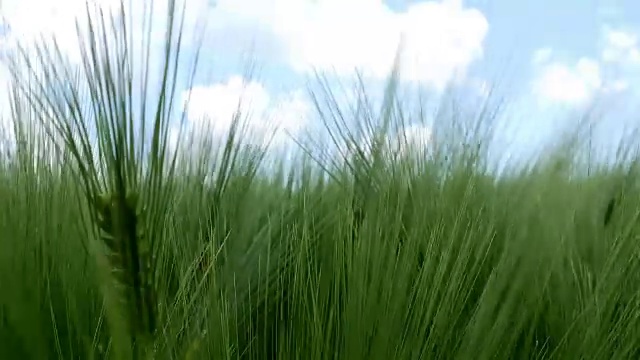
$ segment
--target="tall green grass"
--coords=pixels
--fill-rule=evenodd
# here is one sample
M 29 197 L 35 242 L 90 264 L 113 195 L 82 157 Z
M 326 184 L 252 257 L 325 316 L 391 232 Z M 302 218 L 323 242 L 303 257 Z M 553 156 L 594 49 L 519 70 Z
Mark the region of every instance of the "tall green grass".
M 499 177 L 488 170 L 482 139 L 459 133 L 457 138 L 436 134 L 438 147 L 417 156 L 394 156 L 384 141 L 389 132 L 420 120 L 421 112 L 411 113 L 401 108 L 392 75 L 381 110 L 369 108 L 364 90 L 350 109 L 340 108 L 329 87 L 315 94 L 315 104 L 336 146 L 347 151 L 339 159 L 308 143 L 300 143 L 306 154 L 293 167 L 277 162 L 266 167 L 265 152 L 245 142 L 239 113 L 224 143 L 200 136 L 192 149 L 170 150 L 167 136 L 176 104 L 172 103 L 180 62 L 181 9 L 168 8 L 167 43 L 160 72 L 161 93 L 150 93 L 144 77 L 137 84 L 134 77 L 151 67 L 148 62 L 135 63 L 126 23 L 115 16 L 92 17 L 81 36 L 82 62 L 78 68 L 66 62 L 54 46 L 41 44 L 35 57 L 25 52 L 12 64 L 12 151 L 0 169 L 0 358 L 67 359 L 423 359 L 438 358 L 479 359 L 546 358 L 632 359 L 640 357 L 640 280 L 637 169 L 624 163 L 593 169 L 587 178 L 570 169 L 578 154 L 566 149 L 526 170 Z M 361 133 L 351 131 L 346 120 L 359 120 Z

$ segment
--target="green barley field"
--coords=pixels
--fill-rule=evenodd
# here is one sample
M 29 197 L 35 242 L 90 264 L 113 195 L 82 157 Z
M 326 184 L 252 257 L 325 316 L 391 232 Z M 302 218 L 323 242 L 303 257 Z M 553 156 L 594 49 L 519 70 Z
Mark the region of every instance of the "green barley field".
M 223 142 L 215 142 L 198 131 L 186 132 L 179 138 L 193 146 L 171 147 L 168 133 L 172 119 L 180 118 L 183 106 L 172 100 L 179 76 L 202 64 L 180 58 L 181 9 L 170 7 L 162 66 L 151 68 L 143 46 L 133 52 L 126 23 L 106 14 L 80 26 L 81 65 L 72 66 L 50 42 L 21 52 L 11 60 L 11 116 L 6 122 L 0 177 L 0 359 L 576 359 L 640 359 L 640 191 L 635 180 L 640 174 L 631 150 L 616 163 L 590 166 L 586 172 L 577 146 L 560 146 L 527 168 L 498 176 L 489 166 L 480 130 L 437 137 L 439 144 L 427 153 L 390 151 L 383 140 L 390 129 L 401 129 L 413 113 L 401 111 L 392 73 L 382 108 L 362 112 L 363 98 L 349 110 L 340 110 L 329 89 L 316 94 L 316 106 L 336 149 L 349 149 L 343 157 L 322 150 L 330 147 L 299 140 L 299 155 L 286 161 L 246 143 L 240 114 Z M 367 146 L 345 125 L 347 119 L 373 135 Z M 160 78 L 159 93 L 146 84 L 145 68 Z

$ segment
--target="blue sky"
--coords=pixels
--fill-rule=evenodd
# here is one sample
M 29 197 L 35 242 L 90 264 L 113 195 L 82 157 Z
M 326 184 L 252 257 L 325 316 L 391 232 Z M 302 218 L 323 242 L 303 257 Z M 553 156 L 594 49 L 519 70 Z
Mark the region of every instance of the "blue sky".
M 188 24 L 195 25 L 198 19 L 207 18 L 207 30 L 200 60 L 201 71 L 191 91 L 192 101 L 189 110 L 189 123 L 196 127 L 205 120 L 224 132 L 241 95 L 252 111 L 250 125 L 260 133 L 276 123 L 282 130 L 277 137 L 278 145 L 289 144 L 285 132 L 295 135 L 313 131 L 319 124 L 305 91 L 313 68 L 332 72 L 334 81 L 349 84 L 357 67 L 363 72 L 368 89 L 375 95 L 380 93 L 401 34 L 405 36 L 402 68 L 401 87 L 437 96 L 451 80 L 465 97 L 482 99 L 488 88 L 495 84 L 499 95 L 505 96 L 508 106 L 498 119 L 499 131 L 494 143 L 494 153 L 502 155 L 531 155 L 539 151 L 541 145 L 574 123 L 596 98 L 606 110 L 593 129 L 595 146 L 611 146 L 618 141 L 624 128 L 636 125 L 640 84 L 640 2 L 605 0 L 522 1 L 504 0 L 385 1 L 377 0 L 187 0 Z M 82 9 L 82 0 L 3 0 L 2 10 L 11 29 L 4 40 L 27 39 L 40 31 L 54 34 L 71 55 L 74 51 L 75 41 L 71 19 Z M 243 77 L 250 57 L 256 59 L 260 70 L 252 81 Z M 428 134 L 430 124 L 415 124 L 411 133 Z M 161 5 L 167 0 L 155 0 L 157 15 L 162 16 Z M 162 42 L 162 31 L 155 33 L 158 47 Z M 117 0 L 97 0 L 108 5 Z M 141 13 L 138 8 L 133 15 L 137 19 Z

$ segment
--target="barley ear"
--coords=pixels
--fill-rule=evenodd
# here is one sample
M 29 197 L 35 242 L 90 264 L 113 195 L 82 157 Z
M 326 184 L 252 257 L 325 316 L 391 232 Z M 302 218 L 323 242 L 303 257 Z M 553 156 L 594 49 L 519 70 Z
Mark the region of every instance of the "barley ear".
M 107 257 L 115 281 L 114 285 L 119 288 L 126 312 L 129 332 L 136 340 L 153 338 L 157 325 L 157 311 L 156 290 L 153 282 L 155 271 L 152 266 L 151 247 L 148 240 L 145 236 L 137 208 L 137 196 L 134 192 L 128 195 L 112 194 L 98 196 L 96 207 L 99 231 L 99 237 L 106 247 L 108 252 Z
M 86 19 L 77 21 L 80 56 L 80 64 L 71 64 L 56 43 L 35 43 L 36 53 L 23 46 L 11 67 L 12 77 L 17 89 L 28 101 L 46 132 L 71 158 L 89 214 L 82 219 L 102 276 L 99 284 L 103 291 L 105 311 L 109 322 L 113 348 L 119 358 L 157 358 L 156 346 L 162 343 L 157 335 L 164 324 L 158 304 L 171 302 L 161 287 L 163 272 L 159 259 L 165 245 L 164 218 L 169 207 L 171 186 L 169 179 L 174 176 L 176 157 L 167 155 L 169 129 L 173 126 L 174 101 L 180 70 L 177 64 L 186 64 L 180 56 L 186 1 L 179 7 L 175 0 L 167 0 L 166 45 L 162 49 L 161 63 L 159 87 L 147 89 L 150 66 L 151 27 L 143 25 L 142 58 L 131 51 L 139 45 L 132 35 L 130 27 L 151 22 L 147 17 L 155 13 L 148 8 L 144 21 L 131 20 L 124 11 L 130 7 L 120 0 L 118 10 L 107 11 L 98 4 L 86 2 Z M 196 53 L 191 69 L 186 69 L 190 77 L 187 86 L 191 87 L 198 58 Z M 142 65 L 133 59 L 143 58 Z

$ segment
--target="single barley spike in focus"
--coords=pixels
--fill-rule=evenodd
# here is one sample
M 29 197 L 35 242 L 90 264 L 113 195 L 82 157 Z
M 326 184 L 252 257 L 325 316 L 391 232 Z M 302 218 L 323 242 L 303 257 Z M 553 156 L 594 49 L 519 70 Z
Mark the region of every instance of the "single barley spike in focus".
M 125 302 L 129 329 L 134 338 L 147 337 L 155 333 L 156 323 L 156 301 L 155 288 L 153 281 L 152 256 L 148 240 L 143 234 L 137 211 L 137 194 L 131 193 L 124 197 L 119 194 L 107 194 L 99 196 L 96 203 L 100 238 L 108 249 L 109 253 L 107 257 L 116 283 L 122 290 L 121 296 Z

